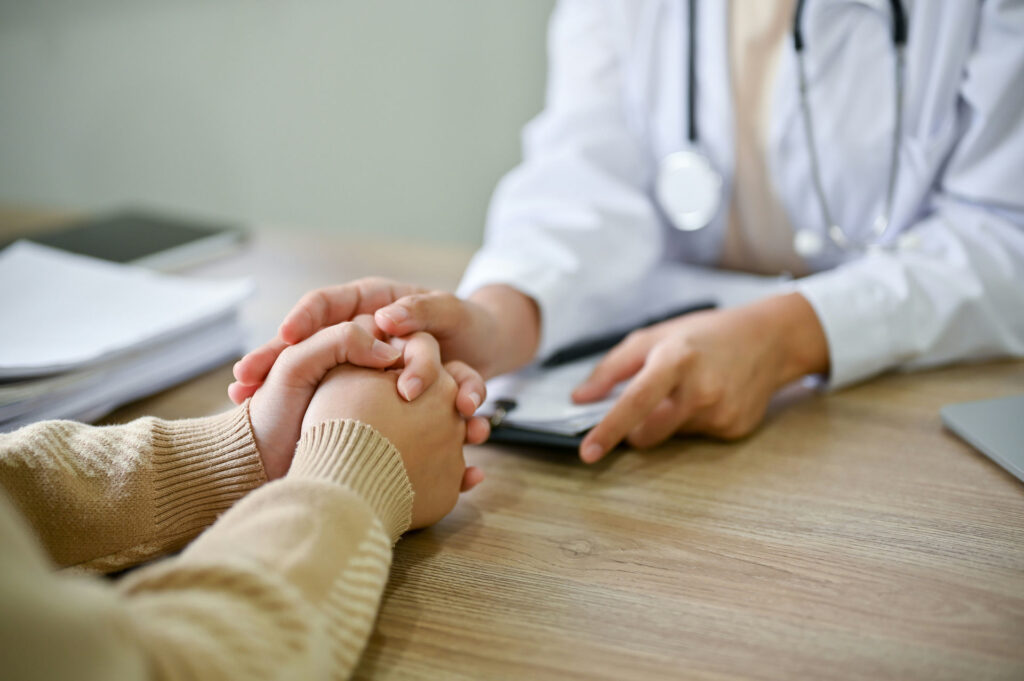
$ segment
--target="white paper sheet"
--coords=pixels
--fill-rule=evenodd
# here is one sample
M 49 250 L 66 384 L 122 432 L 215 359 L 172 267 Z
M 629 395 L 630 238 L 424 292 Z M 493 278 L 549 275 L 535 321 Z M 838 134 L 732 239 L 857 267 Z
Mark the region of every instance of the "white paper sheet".
M 117 355 L 145 347 L 219 317 L 238 305 L 253 290 L 249 281 L 207 281 L 159 274 L 137 267 L 121 265 L 69 253 L 28 242 L 18 242 L 0 253 L 0 379 L 25 378 L 81 368 Z
M 513 400 L 517 406 L 508 412 L 503 421 L 508 425 L 554 433 L 572 435 L 586 430 L 597 424 L 610 408 L 626 384 L 621 385 L 607 398 L 599 402 L 583 405 L 572 403 L 571 392 L 587 378 L 602 355 L 592 357 L 550 369 L 543 369 L 533 366 L 516 373 L 495 378 L 487 383 L 488 396 L 480 411 L 481 415 L 492 416 L 499 400 Z

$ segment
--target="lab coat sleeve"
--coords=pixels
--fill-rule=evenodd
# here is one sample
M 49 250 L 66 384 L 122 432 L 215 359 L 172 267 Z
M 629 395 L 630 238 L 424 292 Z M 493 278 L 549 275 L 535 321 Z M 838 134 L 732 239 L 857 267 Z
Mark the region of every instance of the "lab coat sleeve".
M 803 279 L 797 287 L 815 309 L 827 336 L 831 362 L 830 387 L 842 387 L 890 368 L 915 369 L 962 360 L 1024 354 L 1024 98 L 1024 15 L 1018 2 L 982 2 L 974 49 L 966 62 L 953 121 L 962 132 L 925 205 L 928 210 L 901 235 L 908 246 L 892 251 L 869 254 L 835 269 Z
M 524 130 L 524 162 L 501 181 L 491 203 L 484 245 L 470 263 L 457 293 L 463 297 L 488 284 L 508 284 L 536 300 L 542 317 L 539 357 L 581 337 L 621 327 L 633 308 L 637 283 L 656 265 L 661 249 L 660 222 L 647 192 L 650 171 L 639 141 L 624 118 L 624 87 L 622 30 L 615 31 L 614 6 L 595 0 L 561 0 L 553 13 L 549 34 L 549 78 L 544 111 Z

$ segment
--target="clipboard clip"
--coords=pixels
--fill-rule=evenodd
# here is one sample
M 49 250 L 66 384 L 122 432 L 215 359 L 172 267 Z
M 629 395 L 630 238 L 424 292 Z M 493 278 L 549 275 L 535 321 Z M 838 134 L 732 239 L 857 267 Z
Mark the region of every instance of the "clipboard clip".
M 517 404 L 515 400 L 507 399 L 500 399 L 495 401 L 495 410 L 489 420 L 492 429 L 500 427 L 508 412 L 516 408 Z

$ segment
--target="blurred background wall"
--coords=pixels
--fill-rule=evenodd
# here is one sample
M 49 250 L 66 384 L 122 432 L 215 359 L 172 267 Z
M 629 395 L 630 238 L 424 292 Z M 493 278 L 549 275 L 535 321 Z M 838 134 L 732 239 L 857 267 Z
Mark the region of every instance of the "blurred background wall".
M 268 227 L 316 229 L 463 243 L 479 243 L 487 202 L 496 180 L 518 160 L 520 127 L 542 107 L 545 25 L 553 0 L 88 0 L 0 0 L 0 202 L 87 211 L 133 204 Z

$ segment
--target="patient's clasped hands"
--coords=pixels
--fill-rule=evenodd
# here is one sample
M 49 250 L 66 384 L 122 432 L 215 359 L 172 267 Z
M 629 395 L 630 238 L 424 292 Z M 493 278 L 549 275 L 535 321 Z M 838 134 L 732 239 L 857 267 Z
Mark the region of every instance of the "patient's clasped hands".
M 251 397 L 249 408 L 253 433 L 268 479 L 274 480 L 286 474 L 301 432 L 323 422 L 338 419 L 354 419 L 372 426 L 398 448 L 415 494 L 411 528 L 425 527 L 444 517 L 455 505 L 460 491 L 467 491 L 484 479 L 480 469 L 465 466 L 462 444 L 483 442 L 490 434 L 486 420 L 472 416 L 486 394 L 482 376 L 461 361 L 442 364 L 438 342 L 428 333 L 416 333 L 403 337 L 389 337 L 380 330 L 369 315 L 358 315 L 349 321 L 327 326 L 292 345 L 275 339 L 270 345 L 275 349 L 273 365 L 254 381 L 245 358 L 235 366 L 236 382 L 229 386 L 229 397 L 238 404 Z

